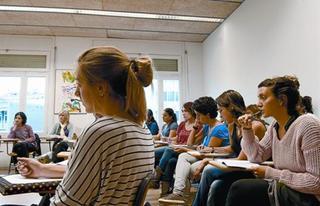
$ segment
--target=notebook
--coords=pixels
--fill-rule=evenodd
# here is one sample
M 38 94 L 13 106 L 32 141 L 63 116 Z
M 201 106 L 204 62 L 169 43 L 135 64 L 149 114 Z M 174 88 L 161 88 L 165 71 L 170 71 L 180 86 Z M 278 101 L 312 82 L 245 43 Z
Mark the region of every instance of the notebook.
M 0 193 L 3 195 L 8 195 L 24 193 L 35 192 L 42 192 L 46 193 L 49 192 L 53 192 L 57 186 L 58 186 L 62 179 L 40 178 L 26 178 L 20 175 L 20 174 L 16 174 L 14 175 L 10 175 L 2 177 L 0 177 Z

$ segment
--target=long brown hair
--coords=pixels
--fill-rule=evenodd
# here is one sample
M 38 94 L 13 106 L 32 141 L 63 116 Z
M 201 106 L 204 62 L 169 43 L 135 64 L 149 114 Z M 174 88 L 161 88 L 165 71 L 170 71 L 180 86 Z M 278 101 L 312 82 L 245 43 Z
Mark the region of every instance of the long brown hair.
M 145 95 L 143 87 L 145 87 L 151 84 L 153 76 L 151 58 L 145 57 L 129 60 L 128 56 L 115 47 L 105 46 L 107 47 L 100 47 L 89 49 L 80 56 L 78 60 L 78 69 L 77 74 L 78 78 L 84 80 L 90 84 L 94 84 L 100 82 L 107 82 L 111 89 L 110 94 L 113 97 L 117 98 L 122 104 L 124 111 L 128 113 L 136 123 L 142 124 L 146 118 L 146 111 L 147 113 Z

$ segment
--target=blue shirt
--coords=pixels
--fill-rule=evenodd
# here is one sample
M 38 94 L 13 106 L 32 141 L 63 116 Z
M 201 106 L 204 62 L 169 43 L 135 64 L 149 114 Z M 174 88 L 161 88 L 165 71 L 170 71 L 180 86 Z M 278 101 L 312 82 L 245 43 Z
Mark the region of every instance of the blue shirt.
M 211 134 L 207 134 L 209 133 L 209 125 L 205 124 L 203 130 L 203 134 L 204 136 L 202 144 L 204 146 L 209 146 L 209 144 L 211 140 L 212 137 L 215 137 L 223 140 L 221 146 L 225 146 L 229 145 L 229 138 L 228 129 L 225 124 L 222 124 L 215 126 L 211 132 Z
M 159 132 L 159 128 L 157 122 L 153 121 L 155 122 L 146 123 L 146 125 L 150 131 L 152 135 L 157 135 Z
M 178 126 L 177 122 L 171 122 L 169 125 L 165 124 L 164 126 L 163 124 L 161 135 L 165 137 L 169 137 L 170 131 L 171 130 L 177 130 Z

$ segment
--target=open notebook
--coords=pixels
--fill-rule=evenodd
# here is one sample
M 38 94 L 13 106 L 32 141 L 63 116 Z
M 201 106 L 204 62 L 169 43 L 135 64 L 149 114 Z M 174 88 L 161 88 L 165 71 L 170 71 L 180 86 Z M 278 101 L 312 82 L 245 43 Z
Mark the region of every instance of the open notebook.
M 246 160 L 225 159 L 216 159 L 214 160 L 209 162 L 209 164 L 210 164 L 217 167 L 221 169 L 232 170 L 237 170 L 250 169 L 254 167 L 256 167 L 260 165 L 264 165 L 273 166 L 273 162 L 267 161 L 259 164 L 255 163 L 252 163 Z
M 32 179 L 34 178 L 26 178 L 20 175 L 21 174 L 17 174 L 15 175 L 10 175 L 2 177 L 0 177 L 0 193 L 3 195 L 7 195 L 24 193 L 35 192 L 53 192 L 58 185 L 61 181 L 62 179 L 40 178 Z

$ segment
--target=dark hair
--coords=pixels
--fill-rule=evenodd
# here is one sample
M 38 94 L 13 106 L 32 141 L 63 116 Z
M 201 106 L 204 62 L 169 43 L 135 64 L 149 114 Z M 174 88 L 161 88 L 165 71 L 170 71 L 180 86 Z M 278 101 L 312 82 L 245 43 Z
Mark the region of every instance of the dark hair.
M 269 78 L 262 81 L 258 86 L 258 88 L 265 87 L 270 87 L 272 92 L 277 99 L 281 99 L 280 98 L 281 95 L 285 95 L 287 98 L 287 103 L 286 108 L 287 106 L 288 113 L 290 116 L 297 115 L 299 114 L 297 110 L 297 106 L 299 102 L 300 95 L 299 92 L 299 88 L 300 84 L 297 78 L 293 76 L 284 76 L 282 77 L 276 77 L 271 79 Z
M 173 122 L 177 122 L 177 119 L 176 114 L 175 114 L 173 109 L 171 108 L 165 108 L 164 110 L 168 115 L 172 117 Z
M 183 104 L 183 108 L 185 108 L 185 110 L 189 112 L 192 116 L 194 119 L 196 117 L 195 110 L 194 112 L 193 106 L 193 102 L 187 102 Z
M 119 100 L 123 107 L 124 111 L 128 113 L 135 121 L 141 124 L 145 120 L 147 111 L 146 106 L 145 94 L 143 88 L 151 84 L 153 75 L 151 58 L 143 57 L 130 60 L 128 56 L 118 49 L 110 46 L 106 46 L 104 47 L 99 47 L 90 49 L 83 53 L 78 60 L 78 68 L 76 74 L 78 79 L 93 85 L 100 82 L 107 82 L 110 88 L 109 95 Z
M 313 115 L 312 101 L 312 97 L 308 96 L 305 96 L 301 98 L 302 102 L 301 102 L 303 106 L 306 113 L 312 113 Z
M 217 103 L 220 107 L 224 107 L 227 108 L 234 117 L 237 118 L 244 114 L 246 110 L 246 108 L 244 100 L 240 93 L 234 90 L 228 90 L 224 92 L 220 95 L 220 96 L 216 98 Z
M 150 119 L 150 122 L 155 122 L 154 116 L 153 115 L 153 111 L 150 109 L 147 110 L 147 115 Z
M 210 118 L 216 118 L 218 114 L 217 110 L 217 104 L 215 100 L 211 97 L 206 96 L 202 97 L 201 97 L 194 101 L 193 106 L 193 108 L 195 111 L 205 115 L 209 114 L 210 116 Z
M 25 125 L 27 121 L 27 117 L 24 112 L 17 112 L 14 117 L 15 118 L 19 115 L 22 119 L 22 124 Z

